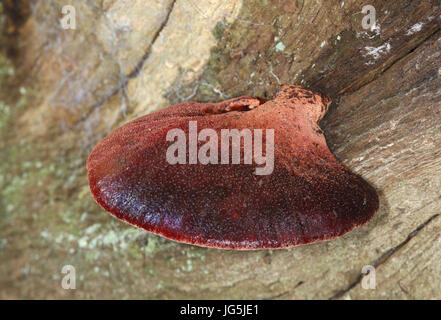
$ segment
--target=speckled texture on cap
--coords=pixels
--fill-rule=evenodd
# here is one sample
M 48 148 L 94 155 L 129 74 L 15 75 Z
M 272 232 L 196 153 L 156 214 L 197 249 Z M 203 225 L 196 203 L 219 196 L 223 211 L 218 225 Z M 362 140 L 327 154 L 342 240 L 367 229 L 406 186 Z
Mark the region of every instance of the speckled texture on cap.
M 115 130 L 96 145 L 89 157 L 87 164 L 90 188 L 97 202 L 109 213 L 122 220 L 151 232 L 176 241 L 202 246 L 233 249 L 283 248 L 336 238 L 367 222 L 378 209 L 379 201 L 375 190 L 365 181 L 338 162 L 328 149 L 322 130 L 318 127 L 318 122 L 325 114 L 330 101 L 324 96 L 296 86 L 283 85 L 272 100 L 266 102 L 255 97 L 241 97 L 217 103 L 205 103 L 187 102 L 175 105 L 134 120 Z M 178 127 L 188 135 L 189 121 L 197 121 L 197 131 L 207 128 L 215 129 L 220 139 L 220 129 L 274 129 L 274 171 L 268 175 L 255 175 L 256 164 L 212 164 L 169 164 L 166 159 L 166 151 L 172 142 L 166 140 L 167 131 Z

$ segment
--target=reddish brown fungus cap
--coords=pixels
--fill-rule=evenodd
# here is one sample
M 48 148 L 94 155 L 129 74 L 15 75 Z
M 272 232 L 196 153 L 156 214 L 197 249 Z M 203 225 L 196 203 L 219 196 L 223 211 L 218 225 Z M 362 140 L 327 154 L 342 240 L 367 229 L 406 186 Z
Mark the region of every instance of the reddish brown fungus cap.
M 205 103 L 187 102 L 171 106 L 130 122 L 112 132 L 94 147 L 87 162 L 88 174 L 91 191 L 97 202 L 108 212 L 120 219 L 151 232 L 173 240 L 202 246 L 235 249 L 283 248 L 336 238 L 367 222 L 378 209 L 379 203 L 375 190 L 359 176 L 352 173 L 335 159 L 329 150 L 318 122 L 324 115 L 330 102 L 328 98 L 297 86 L 283 85 L 272 101 L 266 101 L 252 97 L 241 97 L 217 103 Z M 274 129 L 274 163 L 272 173 L 265 175 L 256 175 L 256 169 L 262 164 L 245 164 L 242 152 L 240 164 L 232 164 L 231 154 L 228 164 L 189 164 L 189 121 L 196 121 L 198 132 L 206 128 L 213 129 L 219 136 L 218 153 L 221 157 L 221 129 Z M 187 138 L 186 164 L 170 164 L 165 154 L 173 141 L 166 141 L 167 131 L 181 128 Z M 264 150 L 267 135 L 263 134 L 263 146 Z M 207 141 L 199 141 L 198 146 L 202 145 Z

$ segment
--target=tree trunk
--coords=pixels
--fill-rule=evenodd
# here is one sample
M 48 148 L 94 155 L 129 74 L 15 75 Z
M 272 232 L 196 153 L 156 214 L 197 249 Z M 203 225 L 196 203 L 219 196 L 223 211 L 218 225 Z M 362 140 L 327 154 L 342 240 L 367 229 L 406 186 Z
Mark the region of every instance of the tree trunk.
M 398 299 L 441 298 L 441 3 L 435 0 L 399 1 L 237 0 L 70 1 L 75 12 L 76 29 L 63 29 L 66 14 L 62 9 L 69 1 L 4 1 L 0 20 L 2 51 L 0 58 L 0 147 L 0 298 L 149 298 L 352 299 Z M 329 147 L 339 160 L 372 184 L 380 194 L 380 209 L 371 222 L 337 240 L 280 250 L 234 251 L 202 248 L 173 242 L 137 229 L 107 215 L 94 201 L 89 191 L 85 162 L 92 147 L 113 129 L 134 118 L 181 101 L 217 101 L 241 95 L 251 95 L 269 99 L 281 83 L 298 84 L 329 96 L 334 101 L 322 124 Z M 76 290 L 64 290 L 62 267 L 71 264 L 76 270 Z M 376 279 L 375 289 L 364 289 L 363 266 L 374 266 Z M 375 26 L 364 29 L 368 13 L 362 10 L 367 3 L 375 8 Z

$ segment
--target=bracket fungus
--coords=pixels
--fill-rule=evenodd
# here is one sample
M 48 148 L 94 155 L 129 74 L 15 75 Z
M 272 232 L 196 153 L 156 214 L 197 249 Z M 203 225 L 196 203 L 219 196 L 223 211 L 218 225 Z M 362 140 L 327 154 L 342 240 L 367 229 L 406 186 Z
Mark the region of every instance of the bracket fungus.
M 91 191 L 98 204 L 115 217 L 151 232 L 176 241 L 202 246 L 233 249 L 285 248 L 339 237 L 370 220 L 379 207 L 378 197 L 373 187 L 336 160 L 328 148 L 323 133 L 318 124 L 326 112 L 331 101 L 326 97 L 297 86 L 283 85 L 272 100 L 266 101 L 253 97 L 240 97 L 217 103 L 184 102 L 138 118 L 113 131 L 94 147 L 87 162 L 88 175 Z M 255 131 L 254 144 L 246 144 L 245 133 L 235 142 L 227 136 L 227 149 L 222 149 L 225 128 L 241 133 Z M 255 157 L 260 151 L 261 161 L 265 155 L 267 163 L 273 155 L 272 168 L 265 174 L 256 174 L 258 168 L 262 168 L 263 161 L 246 162 L 248 154 L 254 154 L 246 148 L 254 146 Z M 174 148 L 172 154 L 180 153 L 173 163 L 168 157 L 171 146 L 175 146 L 182 135 L 183 149 Z M 234 148 L 239 143 L 239 158 L 234 159 Z M 169 138 L 169 132 L 177 129 L 182 133 Z M 270 139 L 269 130 L 273 130 L 273 140 Z M 259 138 L 266 148 L 258 146 Z

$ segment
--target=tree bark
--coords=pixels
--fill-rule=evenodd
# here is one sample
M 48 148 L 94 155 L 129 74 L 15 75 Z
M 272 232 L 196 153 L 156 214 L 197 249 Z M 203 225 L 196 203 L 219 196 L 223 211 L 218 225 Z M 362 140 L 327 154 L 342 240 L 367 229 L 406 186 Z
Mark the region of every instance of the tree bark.
M 185 298 L 316 299 L 402 299 L 441 298 L 441 6 L 439 1 L 349 1 L 289 0 L 136 1 L 71 1 L 76 13 L 76 29 L 63 29 L 60 22 L 64 0 L 4 3 L 1 16 L 3 52 L 0 58 L 1 163 L 0 298 L 125 298 L 176 299 Z M 280 83 L 298 84 L 331 96 L 333 103 L 322 124 L 330 148 L 339 160 L 371 183 L 380 194 L 380 210 L 370 223 L 336 240 L 287 249 L 242 252 L 202 248 L 176 243 L 136 229 L 110 217 L 93 201 L 88 188 L 85 162 L 92 147 L 111 130 L 132 119 L 175 103 L 185 101 L 218 101 L 244 94 L 270 98 Z M 63 265 L 73 265 L 76 271 L 76 290 L 66 290 L 61 287 Z M 362 9 L 367 3 L 376 9 L 376 26 L 364 30 Z M 376 289 L 364 289 L 362 268 L 369 265 L 375 267 Z

